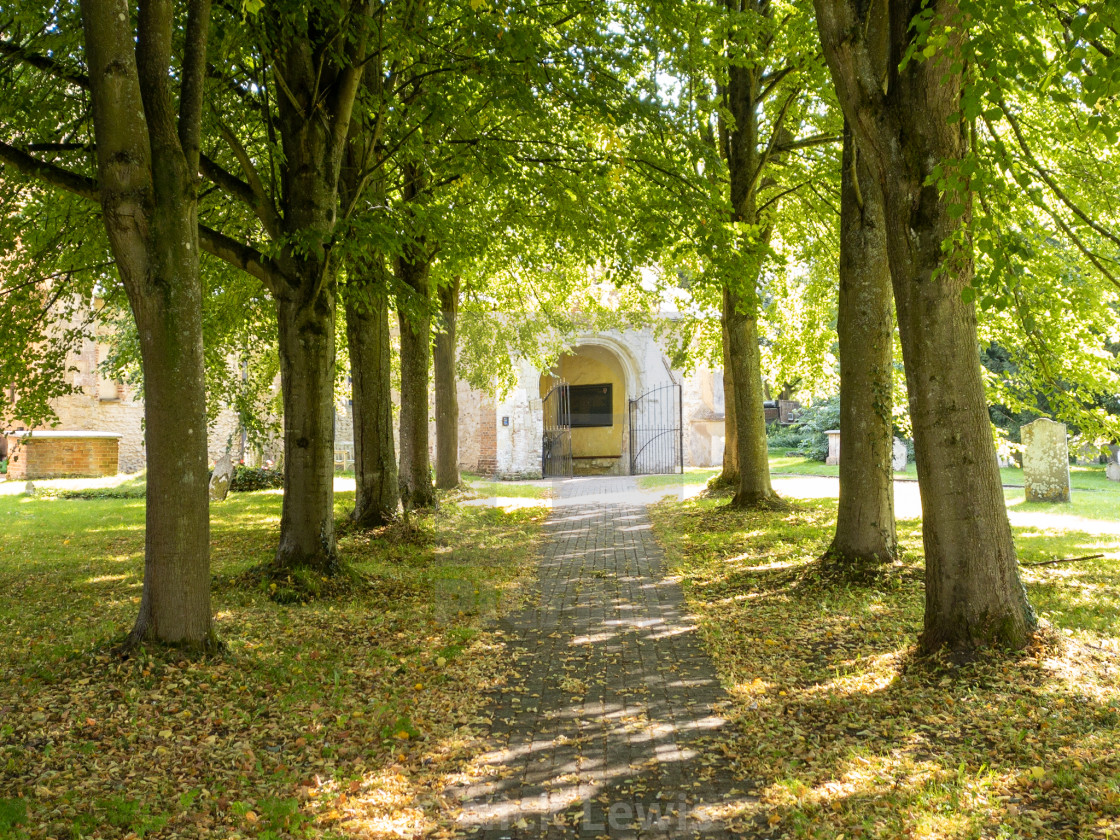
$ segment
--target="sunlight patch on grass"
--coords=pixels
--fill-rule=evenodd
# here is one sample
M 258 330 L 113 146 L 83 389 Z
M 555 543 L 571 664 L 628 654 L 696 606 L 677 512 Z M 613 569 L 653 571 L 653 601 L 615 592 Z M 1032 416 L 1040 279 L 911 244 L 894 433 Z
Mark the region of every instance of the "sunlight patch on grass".
M 237 577 L 275 552 L 281 496 L 264 492 L 242 494 L 212 508 L 213 605 L 218 633 L 227 646 L 224 655 L 198 661 L 150 650 L 122 660 L 107 648 L 129 630 L 137 612 L 143 567 L 143 501 L 110 500 L 63 501 L 0 495 L 0 515 L 18 523 L 19 539 L 0 545 L 0 687 L 0 790 L 19 799 L 19 812 L 0 801 L 0 835 L 14 838 L 112 835 L 322 837 L 400 830 L 428 835 L 447 822 L 450 812 L 434 794 L 481 748 L 476 722 L 488 689 L 504 680 L 510 660 L 492 618 L 519 604 L 533 570 L 545 509 L 511 512 L 446 504 L 434 515 L 413 517 L 411 527 L 342 536 L 339 549 L 365 582 L 346 596 L 283 607 Z M 340 493 L 339 514 L 353 501 Z M 128 778 L 126 792 L 114 785 Z
M 915 661 L 914 646 L 923 621 L 920 523 L 899 523 L 903 557 L 869 585 L 824 584 L 812 559 L 831 536 L 836 508 L 834 500 L 797 501 L 787 513 L 730 512 L 719 500 L 696 500 L 656 505 L 651 514 L 672 573 L 679 576 L 702 635 L 733 701 L 736 731 L 729 748 L 758 781 L 759 803 L 742 808 L 739 819 L 789 837 L 1018 837 L 1101 836 L 1101 826 L 1120 828 L 1120 633 L 1115 591 L 1120 540 L 1082 532 L 1016 531 L 1022 560 L 1104 553 L 1105 558 L 1071 564 L 1022 568 L 1029 595 L 1050 628 L 1020 655 L 990 654 L 960 668 L 939 660 Z

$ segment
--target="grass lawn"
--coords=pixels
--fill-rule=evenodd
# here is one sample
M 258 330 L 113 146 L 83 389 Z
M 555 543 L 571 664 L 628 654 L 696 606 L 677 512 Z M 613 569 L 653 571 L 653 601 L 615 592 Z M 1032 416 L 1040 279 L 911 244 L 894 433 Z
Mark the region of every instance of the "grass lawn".
M 141 499 L 74 500 L 0 495 L 6 538 L 0 545 L 0 819 L 0 837 L 277 837 L 411 836 L 432 830 L 444 812 L 438 798 L 446 777 L 473 749 L 472 723 L 480 713 L 484 690 L 503 679 L 507 664 L 487 619 L 518 601 L 519 584 L 531 571 L 545 509 L 531 507 L 513 511 L 445 504 L 438 514 L 371 535 L 342 537 L 343 555 L 367 577 L 367 584 L 345 597 L 284 607 L 238 577 L 253 564 L 269 558 L 276 542 L 281 495 L 266 491 L 234 495 L 212 509 L 213 600 L 218 633 L 229 649 L 219 657 L 200 661 L 149 652 L 121 660 L 109 647 L 129 629 L 140 597 L 144 507 Z M 352 494 L 339 494 L 338 513 L 353 504 Z
M 702 636 L 734 701 L 735 734 L 729 748 L 757 783 L 758 803 L 738 815 L 743 822 L 789 838 L 1007 838 L 1120 836 L 1120 624 L 1115 583 L 1120 566 L 1120 537 L 1016 529 L 1021 562 L 1105 553 L 1103 560 L 1022 568 L 1029 596 L 1049 628 L 1031 649 L 1020 655 L 994 655 L 957 668 L 940 661 L 917 661 L 912 652 L 923 614 L 921 539 L 917 521 L 900 522 L 904 558 L 873 586 L 824 585 L 812 564 L 827 545 L 835 519 L 835 501 L 792 502 L 788 511 L 744 514 L 728 511 L 722 500 L 698 499 L 655 505 L 651 515 L 672 572 L 680 575 L 690 607 L 699 616 Z
M 511 481 L 497 481 L 469 473 L 462 473 L 462 479 L 465 485 L 463 491 L 465 498 L 507 497 L 514 498 L 547 499 L 552 497 L 552 485 L 540 482 L 526 483 Z
M 770 470 L 773 475 L 806 475 L 839 476 L 839 467 L 808 459 L 798 455 L 788 453 L 787 450 L 770 450 L 769 457 Z M 1105 467 L 1098 465 L 1091 466 L 1070 466 L 1071 488 L 1077 490 L 1115 491 L 1120 495 L 1120 483 L 1109 481 L 1105 476 Z M 1002 483 L 1006 486 L 1022 487 L 1024 483 L 1023 471 L 1019 468 L 1004 468 L 1000 470 Z M 896 478 L 904 478 L 917 479 L 916 464 L 909 462 L 905 471 L 895 473 Z

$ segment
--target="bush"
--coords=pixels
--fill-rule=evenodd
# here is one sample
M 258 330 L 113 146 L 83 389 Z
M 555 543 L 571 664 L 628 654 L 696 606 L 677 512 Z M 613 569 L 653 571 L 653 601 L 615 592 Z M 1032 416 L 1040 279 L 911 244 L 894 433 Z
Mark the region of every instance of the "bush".
M 283 488 L 283 471 L 261 468 L 253 468 L 242 465 L 237 465 L 228 490 L 235 492 L 247 492 L 266 489 Z
M 8 470 L 8 458 L 4 458 L 0 460 L 0 474 L 6 474 Z
M 81 489 L 68 489 L 36 488 L 34 493 L 35 497 L 69 500 L 137 499 L 142 499 L 146 497 L 146 489 L 144 485 L 119 485 L 121 486 Z
M 801 409 L 796 422 L 785 430 L 780 439 L 792 443 L 781 443 L 777 445 L 794 447 L 798 453 L 809 459 L 824 462 L 828 454 L 828 440 L 826 431 L 840 428 L 840 401 L 837 395 Z
M 776 421 L 768 425 L 767 432 L 768 447 L 778 449 L 797 449 L 801 444 L 800 432 L 795 424 L 783 425 Z

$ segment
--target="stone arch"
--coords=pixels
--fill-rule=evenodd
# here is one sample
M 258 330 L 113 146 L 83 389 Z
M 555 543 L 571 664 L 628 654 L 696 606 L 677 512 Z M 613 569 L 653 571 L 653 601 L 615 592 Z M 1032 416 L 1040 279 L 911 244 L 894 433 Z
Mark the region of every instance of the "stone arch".
M 574 388 L 603 384 L 611 384 L 612 420 L 610 427 L 603 424 L 578 426 L 573 422 L 572 435 L 573 468 L 577 475 L 623 475 L 629 473 L 629 432 L 628 401 L 639 394 L 642 383 L 641 371 L 634 356 L 624 343 L 610 336 L 596 335 L 582 337 L 573 342 L 571 350 L 561 356 L 552 369 L 542 373 L 540 379 L 540 395 L 544 397 L 559 378 Z

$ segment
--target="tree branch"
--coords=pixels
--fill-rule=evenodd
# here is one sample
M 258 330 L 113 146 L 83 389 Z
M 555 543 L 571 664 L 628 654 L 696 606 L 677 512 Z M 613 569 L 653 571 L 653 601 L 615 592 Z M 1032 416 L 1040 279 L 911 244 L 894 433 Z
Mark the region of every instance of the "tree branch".
M 818 134 L 798 140 L 778 144 L 775 148 L 775 152 L 779 153 L 828 144 L 841 141 L 843 137 L 839 135 Z
M 251 208 L 254 208 L 255 196 L 248 184 L 241 180 L 204 154 L 200 154 L 199 165 L 199 172 L 205 177 L 229 195 Z
M 787 195 L 796 192 L 811 182 L 808 179 L 794 186 L 782 191 L 769 199 L 758 207 L 757 211 L 760 215 L 766 208 L 776 203 L 782 198 Z
M 212 255 L 260 280 L 273 295 L 279 295 L 285 289 L 284 274 L 273 261 L 251 246 L 239 242 L 226 235 L 200 224 L 198 228 L 200 247 Z
M 1001 98 L 997 103 L 1008 121 L 1025 158 L 1037 174 L 1047 185 L 1055 196 L 1089 227 L 1115 244 L 1120 247 L 1120 237 L 1108 230 L 1086 214 L 1083 210 L 1070 199 L 1034 156 L 1027 144 L 1018 121 Z
M 204 98 L 205 79 L 207 74 L 206 55 L 210 18 L 211 0 L 189 0 L 180 93 L 178 130 L 180 145 L 192 173 L 197 171 L 201 147 L 201 120 Z
M 71 171 L 52 163 L 42 161 L 11 145 L 0 142 L 0 160 L 25 174 L 36 178 L 46 183 L 93 201 L 101 201 L 97 180 Z
M 89 89 L 89 79 L 87 75 L 63 66 L 57 59 L 39 54 L 30 52 L 25 48 L 12 42 L 0 40 L 0 54 L 12 57 L 30 66 L 43 71 L 56 78 L 76 85 L 84 89 Z
M 247 188 L 252 199 L 249 203 L 271 237 L 279 238 L 282 228 L 280 215 L 270 198 L 245 148 L 234 133 L 219 119 L 217 123 L 219 133 L 226 142 L 239 165 L 246 180 L 243 185 Z

